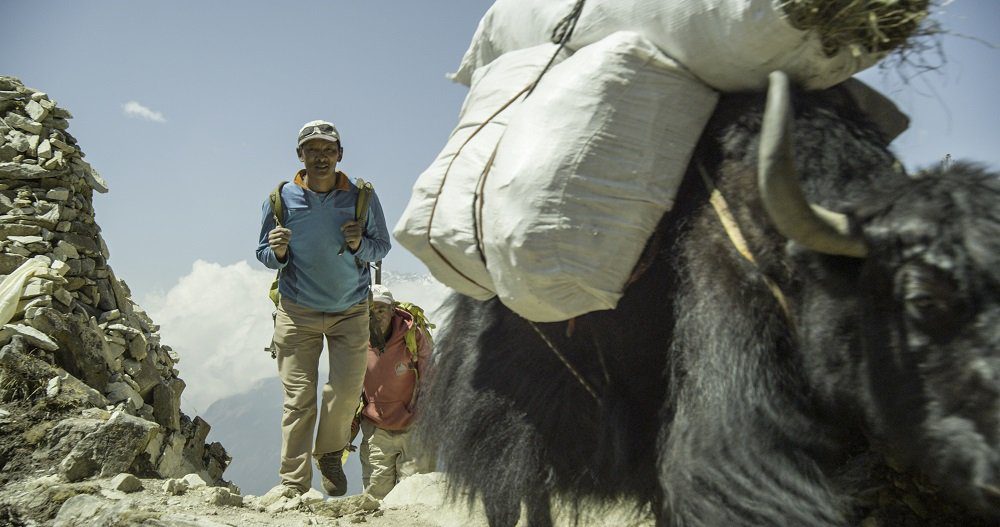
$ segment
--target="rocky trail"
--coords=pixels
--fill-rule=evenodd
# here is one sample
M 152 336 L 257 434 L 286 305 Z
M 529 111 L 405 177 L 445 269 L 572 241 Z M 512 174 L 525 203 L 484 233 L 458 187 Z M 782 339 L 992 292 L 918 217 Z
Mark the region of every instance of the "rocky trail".
M 452 527 L 486 527 L 487 523 L 479 502 L 470 508 L 464 498 L 457 501 L 448 499 L 445 480 L 440 473 L 413 476 L 403 481 L 381 502 L 364 494 L 339 498 L 326 498 L 316 490 L 294 498 L 271 496 L 242 496 L 226 487 L 209 486 L 195 474 L 177 479 L 139 479 L 129 474 L 72 483 L 57 475 L 48 475 L 7 486 L 0 493 L 0 525 L 75 527 L 105 526 L 208 527 L 254 527 L 258 526 L 291 527 L 314 525 L 342 526 L 360 524 L 375 526 Z M 654 525 L 650 517 L 623 506 L 587 509 L 581 518 L 581 525 L 600 526 L 637 527 Z M 572 516 L 556 508 L 556 525 L 573 525 Z

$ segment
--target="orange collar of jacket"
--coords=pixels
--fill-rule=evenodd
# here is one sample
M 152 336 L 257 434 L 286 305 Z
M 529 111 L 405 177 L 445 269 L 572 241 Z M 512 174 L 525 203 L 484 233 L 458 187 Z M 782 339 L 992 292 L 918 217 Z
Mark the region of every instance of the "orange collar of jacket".
M 337 178 L 333 190 L 350 190 L 350 184 L 348 176 L 344 173 L 340 171 L 337 171 Z M 304 189 L 309 189 L 304 179 L 305 175 L 305 169 L 301 169 L 296 174 L 293 180 L 294 183 Z

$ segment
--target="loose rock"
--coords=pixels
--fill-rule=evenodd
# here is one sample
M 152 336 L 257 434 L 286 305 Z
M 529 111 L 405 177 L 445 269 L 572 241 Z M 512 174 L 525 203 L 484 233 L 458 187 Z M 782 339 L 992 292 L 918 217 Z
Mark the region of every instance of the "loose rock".
M 126 473 L 122 473 L 111 479 L 109 486 L 111 489 L 127 493 L 136 492 L 142 489 L 142 484 L 140 480 L 132 474 Z

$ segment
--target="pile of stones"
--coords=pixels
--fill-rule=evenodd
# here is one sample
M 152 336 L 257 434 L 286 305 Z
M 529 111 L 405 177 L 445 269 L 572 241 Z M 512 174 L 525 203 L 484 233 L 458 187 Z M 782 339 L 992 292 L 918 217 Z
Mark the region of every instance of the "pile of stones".
M 43 471 L 74 481 L 128 472 L 146 478 L 176 478 L 195 473 L 214 485 L 220 483 L 229 458 L 219 443 L 205 444 L 210 426 L 199 417 L 191 419 L 181 411 L 180 398 L 185 386 L 175 366 L 180 357 L 160 341 L 159 328 L 131 298 L 130 289 L 108 266 L 109 251 L 96 222 L 92 200 L 94 192 L 107 193 L 107 183 L 85 159 L 77 140 L 67 131 L 70 114 L 44 93 L 27 87 L 15 78 L 0 76 L 0 280 L 0 438 L 0 485 Z

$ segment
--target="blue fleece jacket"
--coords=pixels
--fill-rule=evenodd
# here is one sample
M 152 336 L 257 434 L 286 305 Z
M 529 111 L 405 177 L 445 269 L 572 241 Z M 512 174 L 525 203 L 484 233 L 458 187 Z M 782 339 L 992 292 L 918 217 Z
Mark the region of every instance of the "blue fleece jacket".
M 268 198 L 264 200 L 262 222 L 256 256 L 268 268 L 281 270 L 279 277 L 279 292 L 283 297 L 296 304 L 320 311 L 331 313 L 341 312 L 367 298 L 370 280 L 369 262 L 375 262 L 385 257 L 391 246 L 390 239 L 379 200 L 376 195 L 372 194 L 362 240 L 356 252 L 352 253 L 349 248 L 337 255 L 345 241 L 340 229 L 342 224 L 354 218 L 358 189 L 346 176 L 342 175 L 347 184 L 344 189 L 335 189 L 326 193 L 317 193 L 295 183 L 284 185 L 281 193 L 285 210 L 284 226 L 292 231 L 285 262 L 279 262 L 268 244 L 268 234 L 275 226 L 273 211 Z M 365 264 L 360 268 L 356 265 L 355 256 Z

